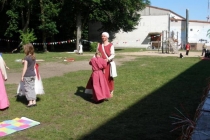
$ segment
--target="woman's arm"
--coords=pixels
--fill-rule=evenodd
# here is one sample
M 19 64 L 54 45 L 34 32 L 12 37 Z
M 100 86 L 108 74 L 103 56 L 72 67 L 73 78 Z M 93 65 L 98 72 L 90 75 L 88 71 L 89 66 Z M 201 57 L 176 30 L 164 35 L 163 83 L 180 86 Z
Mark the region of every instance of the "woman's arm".
M 23 78 L 26 72 L 28 63 L 25 59 L 24 63 L 23 72 L 22 71 L 21 81 L 23 81 Z

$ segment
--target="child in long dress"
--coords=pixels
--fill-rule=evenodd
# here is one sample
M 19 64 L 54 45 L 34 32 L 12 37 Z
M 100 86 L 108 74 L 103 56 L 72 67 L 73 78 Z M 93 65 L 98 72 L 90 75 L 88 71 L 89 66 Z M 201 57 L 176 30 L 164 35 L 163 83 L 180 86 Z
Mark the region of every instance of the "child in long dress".
M 101 100 L 103 100 L 107 99 L 111 97 L 109 88 L 105 78 L 104 72 L 104 68 L 106 68 L 107 64 L 107 63 L 102 57 L 101 59 L 101 55 L 100 53 L 96 53 L 95 55 L 96 56 L 92 58 L 89 63 L 92 67 L 92 73 L 91 75 L 92 83 L 93 99 L 97 102 Z
M 35 80 L 35 91 L 36 95 L 39 94 L 44 94 L 45 93 L 44 90 L 42 81 L 39 71 L 39 65 L 37 62 L 35 65 L 35 75 L 36 73 Z M 17 95 L 20 96 L 25 96 L 24 84 L 21 80 L 20 82 L 17 89 Z
M 7 79 L 7 77 L 6 68 L 5 70 L 6 65 L 1 55 L 0 56 L 0 107 L 1 111 L 3 109 L 5 109 L 9 107 L 9 102 L 8 97 L 7 95 L 4 81 L 8 80 Z

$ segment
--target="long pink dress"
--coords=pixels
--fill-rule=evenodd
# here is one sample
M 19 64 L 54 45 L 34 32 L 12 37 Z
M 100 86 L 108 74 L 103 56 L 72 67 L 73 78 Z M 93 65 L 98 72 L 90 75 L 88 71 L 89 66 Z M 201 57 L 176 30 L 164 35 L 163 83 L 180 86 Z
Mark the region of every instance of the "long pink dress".
M 95 101 L 99 101 L 105 99 L 110 98 L 110 92 L 107 82 L 105 78 L 105 76 L 103 72 L 103 69 L 106 68 L 107 64 L 107 62 L 102 58 L 98 57 L 94 57 L 89 61 L 90 65 L 92 65 L 92 69 L 93 71 L 91 76 L 92 82 L 93 88 L 92 86 L 93 92 L 93 97 Z
M 0 109 L 5 109 L 9 107 L 9 102 L 8 97 L 6 91 L 5 84 L 4 82 L 7 78 L 6 72 L 3 60 L 1 56 L 0 57 Z
M 110 76 L 110 63 L 108 62 L 107 61 L 107 65 L 105 69 L 105 75 L 104 73 L 106 81 L 108 85 L 110 93 L 114 90 L 114 81 L 113 77 Z M 90 77 L 86 86 L 85 93 L 88 94 L 92 94 L 93 90 L 92 92 L 92 81 L 91 77 Z M 113 44 L 111 43 L 110 43 L 106 46 L 104 46 L 104 49 L 108 57 L 109 55 L 110 57 L 111 53 L 110 49 Z M 106 56 L 102 48 L 102 44 L 99 44 L 98 50 L 96 50 L 102 54 L 102 57 L 100 58 L 106 59 Z

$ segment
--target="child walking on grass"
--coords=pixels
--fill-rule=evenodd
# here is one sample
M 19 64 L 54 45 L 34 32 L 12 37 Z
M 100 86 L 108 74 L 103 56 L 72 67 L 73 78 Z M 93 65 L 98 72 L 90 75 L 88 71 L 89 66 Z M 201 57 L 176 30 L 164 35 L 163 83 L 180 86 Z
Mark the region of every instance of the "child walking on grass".
M 91 76 L 92 82 L 92 86 L 93 98 L 96 102 L 107 99 L 111 97 L 110 94 L 109 88 L 105 78 L 104 71 L 105 67 L 106 69 L 107 63 L 102 57 L 101 59 L 101 52 L 100 54 L 99 52 L 94 55 L 96 56 L 92 58 L 89 63 L 92 67 L 92 72 Z
M 29 102 L 27 106 L 28 107 L 36 106 L 36 102 L 35 85 L 35 71 L 34 69 L 36 61 L 34 53 L 34 48 L 32 44 L 30 43 L 28 44 L 27 44 L 23 46 L 24 50 L 24 52 L 26 55 L 23 62 L 24 64 L 23 70 L 21 78 L 21 82 L 22 80 L 24 83 L 25 93 L 26 97 Z

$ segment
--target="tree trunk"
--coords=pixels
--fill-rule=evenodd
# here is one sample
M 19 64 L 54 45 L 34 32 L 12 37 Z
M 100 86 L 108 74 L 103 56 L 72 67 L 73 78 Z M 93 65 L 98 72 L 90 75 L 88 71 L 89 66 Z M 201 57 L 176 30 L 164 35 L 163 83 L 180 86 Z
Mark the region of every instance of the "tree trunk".
M 25 21 L 23 9 L 22 9 L 21 13 L 22 27 L 22 31 L 25 33 L 28 28 L 30 20 L 30 16 L 31 12 L 30 13 L 31 7 L 31 5 L 29 1 L 28 0 L 27 7 L 27 11 L 25 17 L 26 17 L 26 21 Z
M 82 26 L 81 28 L 82 24 L 82 20 L 81 22 L 82 19 L 81 14 L 79 11 L 77 14 L 76 29 L 77 27 L 76 40 L 76 50 L 80 51 L 79 50 L 79 46 L 81 43 L 81 34 Z
M 41 19 L 42 25 L 45 25 L 45 21 L 44 17 L 43 17 L 45 13 L 44 9 L 43 0 L 40 0 L 40 4 L 41 14 Z M 46 33 L 43 29 L 42 34 L 42 39 L 43 45 L 43 49 L 46 53 L 48 50 L 47 51 L 46 38 Z
M 45 52 L 48 52 L 46 42 L 46 32 L 44 31 L 42 31 L 42 36 L 43 44 L 43 48 Z
M 23 29 L 23 33 L 24 31 L 25 33 L 28 28 L 30 20 L 30 3 L 29 6 L 27 10 L 26 17 L 26 21 Z

